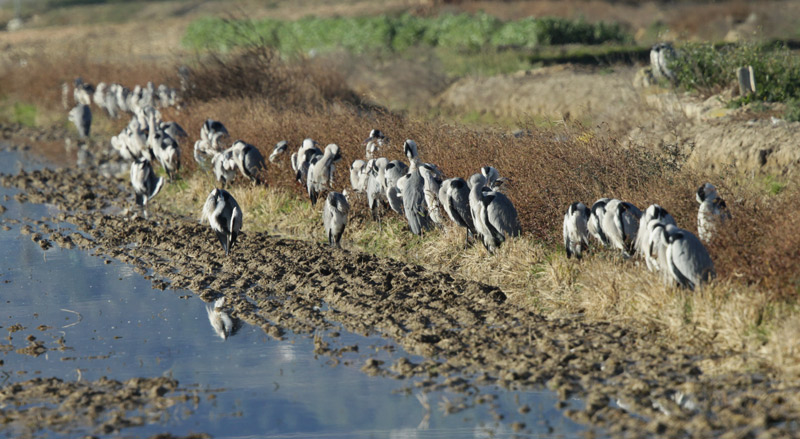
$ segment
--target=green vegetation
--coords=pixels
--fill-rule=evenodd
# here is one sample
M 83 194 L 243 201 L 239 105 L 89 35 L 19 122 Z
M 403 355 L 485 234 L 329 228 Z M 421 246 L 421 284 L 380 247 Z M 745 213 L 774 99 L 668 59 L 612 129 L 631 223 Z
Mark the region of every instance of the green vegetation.
M 632 39 L 618 24 L 595 23 L 557 18 L 529 18 L 505 23 L 485 13 L 473 14 L 446 14 L 435 17 L 417 17 L 412 15 L 363 17 L 349 18 L 344 17 L 330 18 L 308 17 L 296 21 L 260 20 L 228 20 L 216 18 L 198 19 L 190 24 L 183 39 L 183 44 L 189 48 L 226 50 L 236 47 L 263 45 L 279 49 L 283 54 L 306 53 L 312 50 L 325 52 L 335 49 L 343 49 L 356 53 L 378 50 L 401 52 L 413 46 L 423 46 L 471 51 L 493 48 L 531 48 L 553 44 L 597 44 L 609 42 L 626 43 Z
M 736 104 L 740 105 L 756 101 L 773 102 L 785 102 L 800 99 L 800 58 L 785 47 L 773 44 L 746 44 L 721 46 L 705 43 L 683 45 L 671 66 L 676 75 L 676 84 L 685 89 L 709 94 L 737 84 L 736 69 L 745 66 L 753 66 L 757 91 L 754 95 L 738 98 Z
M 37 107 L 33 105 L 20 102 L 15 102 L 13 106 L 13 113 L 11 119 L 12 123 L 18 123 L 22 125 L 31 127 L 36 126 Z

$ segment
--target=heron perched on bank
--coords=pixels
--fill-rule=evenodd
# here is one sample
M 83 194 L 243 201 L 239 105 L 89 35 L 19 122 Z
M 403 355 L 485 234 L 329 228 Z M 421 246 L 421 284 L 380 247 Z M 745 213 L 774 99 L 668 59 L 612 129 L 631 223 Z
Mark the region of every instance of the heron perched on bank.
M 91 125 L 92 121 L 92 114 L 88 104 L 79 103 L 70 110 L 68 118 L 76 127 L 79 137 L 83 139 L 90 136 Z
M 215 132 L 210 135 L 210 139 L 200 139 L 195 142 L 193 155 L 196 162 L 203 170 L 207 169 L 210 158 L 211 160 L 218 153 L 224 150 L 224 148 L 220 140 L 225 134 L 222 132 Z
M 577 259 L 581 259 L 583 253 L 588 247 L 588 241 L 589 233 L 588 229 L 589 211 L 587 207 L 581 202 L 575 202 L 569 206 L 568 210 L 564 217 L 563 228 L 563 237 L 566 254 L 569 259 L 574 254 Z
M 513 204 L 503 193 L 489 190 L 485 192 L 486 178 L 481 174 L 474 174 L 469 178 L 470 193 L 469 197 L 470 209 L 473 214 L 473 220 L 477 232 L 481 235 L 485 248 L 493 254 L 508 237 L 520 236 L 521 232 L 517 212 Z
M 599 242 L 604 246 L 608 246 L 609 242 L 608 238 L 603 230 L 603 219 L 605 215 L 607 202 L 612 201 L 608 198 L 600 198 L 591 206 L 590 215 L 587 225 L 589 233 Z
M 209 321 L 216 334 L 222 339 L 225 340 L 235 332 L 235 323 L 224 307 L 225 297 L 221 297 L 212 304 L 207 302 L 206 309 Z
M 307 173 L 306 181 L 307 191 L 313 205 L 315 205 L 317 199 L 320 193 L 328 188 L 332 182 L 334 171 L 334 161 L 341 157 L 339 151 L 339 146 L 335 144 L 329 144 L 322 155 L 315 155 L 309 163 L 309 167 Z
M 470 191 L 466 181 L 461 178 L 451 178 L 443 182 L 440 187 L 438 196 L 441 205 L 447 214 L 454 223 L 460 227 L 466 228 L 466 232 L 465 245 L 469 242 L 469 238 L 476 233 L 469 205 L 469 199 Z
M 147 205 L 148 201 L 156 196 L 161 189 L 164 183 L 163 177 L 157 177 L 148 159 L 141 157 L 131 163 L 130 172 L 130 178 L 134 191 L 136 204 L 141 207 L 145 218 L 147 218 Z
M 367 162 L 360 159 L 355 159 L 351 165 L 350 170 L 350 182 L 352 190 L 358 193 L 365 193 L 368 175 L 366 171 Z
M 261 184 L 260 176 L 265 170 L 265 163 L 262 155 L 258 149 L 253 145 L 239 140 L 237 140 L 229 149 L 238 168 L 242 174 L 255 184 Z
M 318 146 L 318 142 L 310 138 L 306 138 L 302 143 L 297 153 L 292 155 L 292 167 L 296 174 L 295 175 L 297 182 L 305 186 L 307 185 L 307 176 L 312 159 L 316 156 L 324 154 Z
M 383 146 L 389 143 L 389 138 L 384 135 L 380 130 L 376 129 L 371 129 L 369 136 L 363 143 L 365 147 L 365 156 L 367 160 L 375 158 L 375 156 Z
M 349 203 L 345 194 L 337 192 L 329 192 L 327 196 L 323 210 L 323 223 L 328 241 L 331 246 L 340 247 L 340 240 L 348 220 L 348 216 L 350 207 Z
M 203 124 L 201 128 L 201 139 L 210 140 L 214 133 L 221 133 L 221 136 L 229 136 L 229 132 L 222 122 L 212 119 L 207 119 Z
M 227 256 L 235 244 L 242 226 L 243 214 L 238 204 L 231 194 L 224 190 L 218 188 L 211 191 L 202 209 L 201 223 L 207 221 L 220 242 Z
M 713 262 L 703 244 L 695 235 L 688 231 L 668 224 L 662 232 L 667 245 L 666 250 L 666 264 L 665 271 L 680 286 L 692 290 L 713 279 L 716 275 Z
M 410 162 L 407 177 L 398 180 L 397 186 L 399 194 L 403 202 L 403 209 L 411 232 L 416 235 L 421 235 L 426 230 L 430 229 L 432 222 L 426 205 L 424 190 L 425 182 L 419 170 L 419 162 L 417 145 L 415 141 L 409 139 L 404 142 L 404 151 Z
M 605 210 L 605 214 L 602 220 L 602 229 L 609 241 L 610 245 L 622 251 L 623 256 L 627 258 L 633 256 L 637 233 L 642 212 L 633 204 L 616 199 L 613 199 L 606 204 Z
M 500 190 L 509 180 L 506 178 L 500 176 L 499 171 L 495 168 L 491 166 L 485 166 L 481 168 L 481 174 L 486 177 L 486 186 L 493 190 Z
M 215 153 L 211 160 L 211 164 L 214 175 L 217 181 L 221 183 L 223 188 L 228 186 L 226 185 L 235 179 L 237 166 L 235 159 L 233 157 L 233 152 L 229 149 L 222 152 Z
M 91 105 L 93 94 L 94 96 L 94 87 L 90 84 L 84 82 L 81 77 L 77 77 L 74 81 L 73 97 L 76 104 L 82 104 L 87 106 Z
M 647 261 L 647 255 L 649 251 L 648 247 L 650 240 L 650 221 L 655 220 L 665 225 L 668 224 L 676 225 L 674 218 L 664 208 L 657 204 L 653 204 L 648 207 L 640 219 L 636 236 L 635 245 L 636 252 Z
M 726 203 L 718 194 L 714 185 L 710 183 L 706 183 L 699 187 L 696 193 L 696 198 L 700 205 L 698 211 L 698 232 L 699 238 L 706 242 L 710 241 L 717 226 L 730 219 L 730 214 L 727 209 Z

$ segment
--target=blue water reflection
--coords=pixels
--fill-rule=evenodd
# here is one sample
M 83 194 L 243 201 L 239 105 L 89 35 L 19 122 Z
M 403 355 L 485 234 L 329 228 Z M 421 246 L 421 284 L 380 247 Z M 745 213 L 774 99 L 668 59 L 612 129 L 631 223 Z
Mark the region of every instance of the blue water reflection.
M 125 264 L 75 249 L 69 250 L 56 247 L 43 251 L 29 236 L 20 233 L 21 224 L 14 224 L 12 219 L 53 217 L 53 207 L 16 202 L 13 189 L 0 188 L 0 203 L 7 209 L 0 219 L 10 230 L 0 230 L 0 326 L 6 330 L 17 323 L 26 329 L 9 334 L 12 350 L 1 350 L 3 384 L 40 376 L 92 380 L 105 376 L 121 380 L 137 377 L 171 376 L 180 382 L 180 388 L 199 391 L 202 402 L 188 413 L 185 406 L 170 412 L 164 423 L 121 432 L 125 435 L 147 436 L 164 431 L 180 436 L 193 432 L 205 432 L 217 437 L 431 438 L 440 437 L 573 437 L 584 429 L 563 417 L 554 406 L 557 400 L 550 392 L 511 392 L 482 387 L 481 391 L 497 393 L 494 410 L 483 404 L 446 417 L 437 405 L 445 399 L 455 400 L 460 396 L 437 391 L 427 395 L 431 411 L 426 411 L 416 397 L 396 390 L 413 386 L 413 382 L 368 376 L 360 371 L 368 345 L 384 346 L 390 342 L 379 337 L 367 338 L 343 332 L 337 341 L 342 345 L 358 344 L 363 352 L 347 354 L 345 360 L 351 364 L 334 366 L 330 357 L 315 357 L 312 338 L 288 334 L 285 341 L 273 340 L 260 329 L 245 325 L 225 342 L 215 334 L 208 320 L 204 303 L 188 291 L 152 289 L 149 281 Z M 14 351 L 27 345 L 26 337 L 32 335 L 50 350 L 36 358 Z M 19 169 L 16 153 L 0 153 L 0 172 L 14 172 Z M 525 423 L 521 431 L 512 432 L 512 423 Z M 525 403 L 531 411 L 521 415 L 517 409 Z M 393 354 L 382 351 L 383 359 L 391 363 Z M 54 227 L 71 227 L 67 224 L 50 224 Z M 496 421 L 496 413 L 504 415 L 502 420 Z M 66 348 L 58 351 L 60 341 Z

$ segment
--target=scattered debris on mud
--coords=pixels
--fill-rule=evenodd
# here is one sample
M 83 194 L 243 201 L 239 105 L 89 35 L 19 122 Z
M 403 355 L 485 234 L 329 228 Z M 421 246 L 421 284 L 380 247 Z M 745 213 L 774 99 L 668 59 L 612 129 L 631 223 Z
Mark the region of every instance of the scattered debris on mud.
M 118 433 L 122 429 L 145 425 L 168 418 L 172 406 L 189 404 L 196 405 L 199 401 L 199 396 L 180 391 L 176 380 L 163 377 L 155 378 L 133 378 L 123 382 L 102 378 L 95 381 L 66 381 L 56 378 L 39 378 L 0 387 L 0 423 L 5 431 L 21 437 L 31 437 L 44 430 L 71 435 L 82 433 L 102 434 L 106 435 Z M 194 437 L 208 437 L 202 435 Z
M 486 402 L 475 386 L 493 383 L 512 389 L 548 387 L 560 397 L 560 405 L 572 419 L 604 428 L 613 434 L 669 437 L 716 436 L 733 430 L 752 437 L 793 434 L 800 410 L 797 384 L 773 381 L 749 372 L 711 377 L 703 373 L 702 364 L 715 361 L 702 352 L 682 347 L 668 347 L 658 339 L 662 336 L 602 322 L 590 323 L 577 318 L 550 320 L 505 302 L 505 294 L 497 288 L 389 259 L 248 231 L 228 258 L 221 252 L 211 231 L 193 218 L 182 217 L 154 208 L 149 220 L 108 212 L 125 212 L 131 201 L 125 181 L 104 177 L 94 169 L 65 168 L 0 176 L 0 185 L 22 189 L 28 202 L 52 204 L 63 211 L 52 221 L 72 223 L 79 231 L 47 228 L 45 224 L 27 224 L 31 232 L 59 245 L 73 245 L 129 263 L 161 288 L 189 288 L 207 302 L 224 296 L 233 316 L 261 329 L 278 340 L 289 330 L 310 336 L 329 335 L 315 344 L 317 354 L 338 356 L 359 346 L 336 346 L 337 334 L 342 329 L 361 334 L 379 333 L 392 339 L 409 353 L 424 356 L 422 362 L 401 358 L 390 365 L 369 357 L 360 366 L 365 373 L 398 378 L 421 377 L 414 385 L 425 391 L 444 388 L 469 395 L 475 403 Z M 470 401 L 455 401 L 448 410 L 458 411 Z M 573 397 L 582 400 L 582 406 L 568 404 Z

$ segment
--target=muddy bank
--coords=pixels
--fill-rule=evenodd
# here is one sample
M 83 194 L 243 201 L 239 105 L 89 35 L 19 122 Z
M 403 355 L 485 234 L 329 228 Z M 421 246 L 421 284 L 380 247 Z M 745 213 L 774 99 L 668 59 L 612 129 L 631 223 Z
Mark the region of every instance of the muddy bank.
M 391 338 L 409 352 L 425 357 L 421 362 L 404 357 L 389 365 L 369 358 L 359 365 L 365 373 L 402 378 L 415 376 L 423 378 L 415 385 L 424 390 L 445 387 L 466 394 L 464 404 L 484 402 L 473 385 L 493 383 L 509 388 L 534 388 L 545 386 L 557 393 L 571 418 L 629 436 L 720 436 L 734 430 L 746 435 L 793 435 L 800 410 L 797 384 L 769 380 L 762 375 L 747 373 L 711 377 L 703 374 L 703 366 L 716 359 L 694 349 L 664 347 L 658 335 L 606 323 L 585 323 L 579 318 L 550 320 L 506 303 L 502 290 L 389 259 L 274 236 L 246 229 L 232 254 L 226 258 L 210 230 L 193 219 L 169 214 L 154 203 L 149 221 L 122 214 L 132 201 L 127 181 L 108 178 L 93 169 L 45 170 L 0 177 L 0 185 L 23 189 L 22 201 L 53 204 L 65 210 L 57 219 L 75 224 L 79 232 L 60 232 L 40 222 L 31 222 L 29 233 L 38 234 L 40 241 L 63 246 L 73 245 L 127 262 L 152 279 L 155 288 L 188 288 L 207 301 L 224 295 L 232 308 L 231 314 L 279 339 L 287 330 L 315 336 L 316 353 L 334 358 L 359 346 L 338 346 L 335 341 L 339 327 L 358 333 L 378 333 Z
M 168 378 L 135 378 L 122 382 L 103 378 L 92 382 L 84 381 L 70 382 L 55 378 L 39 378 L 0 387 L 0 424 L 5 432 L 18 437 L 38 437 L 44 430 L 67 435 L 86 433 L 109 435 L 118 434 L 121 430 L 144 425 L 169 418 L 171 408 L 177 405 L 197 405 L 200 399 L 198 395 L 178 390 L 178 382 Z M 193 438 L 204 438 L 209 436 L 200 434 L 189 436 Z

